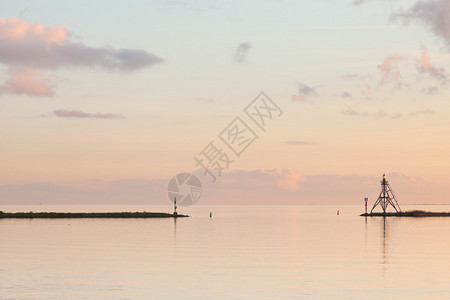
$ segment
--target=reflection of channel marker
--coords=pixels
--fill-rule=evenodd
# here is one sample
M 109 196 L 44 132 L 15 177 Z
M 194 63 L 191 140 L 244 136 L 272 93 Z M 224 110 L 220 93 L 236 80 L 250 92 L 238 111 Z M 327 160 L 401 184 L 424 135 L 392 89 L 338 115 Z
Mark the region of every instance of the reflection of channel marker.
M 195 204 L 200 198 L 202 193 L 202 188 L 200 180 L 194 175 L 189 173 L 180 173 L 171 179 L 168 185 L 168 195 L 169 199 L 173 202 L 176 196 L 176 201 L 177 205 L 182 206 L 187 206 Z

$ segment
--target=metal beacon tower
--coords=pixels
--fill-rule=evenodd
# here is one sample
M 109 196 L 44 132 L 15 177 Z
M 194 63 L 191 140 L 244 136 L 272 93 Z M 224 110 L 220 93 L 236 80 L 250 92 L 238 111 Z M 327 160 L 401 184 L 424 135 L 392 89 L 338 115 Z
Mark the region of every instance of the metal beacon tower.
M 371 210 L 371 212 L 379 205 L 382 207 L 383 213 L 386 213 L 386 209 L 390 204 L 396 211 L 397 212 L 401 212 L 401 210 L 396 198 L 386 178 L 385 174 L 383 174 L 383 179 L 381 182 L 381 191 L 379 196 L 377 200 L 373 206 Z

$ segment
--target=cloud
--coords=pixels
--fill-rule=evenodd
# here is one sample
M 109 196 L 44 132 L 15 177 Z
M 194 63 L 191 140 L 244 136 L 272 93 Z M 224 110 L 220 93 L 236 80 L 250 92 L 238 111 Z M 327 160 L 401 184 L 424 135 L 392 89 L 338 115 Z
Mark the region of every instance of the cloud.
M 51 117 L 51 115 L 62 118 L 87 118 L 108 119 L 120 119 L 125 117 L 121 114 L 116 114 L 106 113 L 108 114 L 100 113 L 87 113 L 80 110 L 70 110 L 61 109 L 57 110 L 54 110 L 50 115 Z
M 428 1 L 416 1 L 415 4 L 406 11 L 400 11 L 390 16 L 391 21 L 403 20 L 407 24 L 412 21 L 418 21 L 422 23 L 432 31 L 436 36 L 441 37 L 450 47 L 450 25 L 448 20 L 450 19 L 450 2 L 447 0 L 430 0 Z
M 388 74 L 396 71 L 396 64 L 400 63 L 398 62 L 403 62 L 407 61 L 407 58 L 398 54 L 393 54 L 385 59 L 382 63 L 382 64 L 378 66 L 381 72 L 386 73 Z
M 428 54 L 426 50 L 423 50 L 420 59 L 418 59 L 417 63 L 417 67 L 418 71 L 422 74 L 428 74 L 430 78 L 434 79 L 438 81 L 443 85 L 444 85 L 448 84 L 449 80 L 449 76 L 444 68 L 434 66 L 431 62 Z
M 217 185 L 212 185 L 208 188 L 216 188 L 219 190 L 237 190 L 252 189 L 261 191 L 264 190 L 271 190 L 280 192 L 285 191 L 293 191 L 297 190 L 300 183 L 304 181 L 304 178 L 298 173 L 292 170 L 286 169 L 273 169 L 269 170 L 250 170 L 252 171 L 237 170 L 229 172 L 223 174 L 222 178 L 217 183 Z M 203 175 L 199 175 L 199 179 L 203 179 Z
M 371 0 L 354 0 L 350 2 L 350 5 L 357 6 L 359 6 L 366 3 L 370 1 Z
M 276 179 L 277 186 L 281 189 L 290 191 L 294 191 L 299 189 L 299 185 L 304 179 L 300 174 L 294 171 L 285 169 L 281 170 L 280 169 L 276 169 L 274 170 L 264 171 L 279 178 Z
M 301 141 L 296 140 L 294 141 L 286 141 L 283 143 L 290 145 L 317 145 L 319 144 L 315 142 Z
M 421 89 L 420 93 L 427 95 L 435 95 L 439 93 L 439 87 L 435 86 L 431 86 L 431 87 Z
M 10 90 L 35 96 L 50 96 L 54 94 L 43 81 L 36 81 L 36 75 L 42 70 L 71 67 L 99 68 L 110 71 L 132 71 L 152 66 L 164 60 L 144 50 L 134 49 L 118 49 L 111 47 L 90 47 L 80 42 L 71 41 L 68 29 L 62 25 L 51 27 L 40 24 L 32 24 L 13 18 L 6 19 L 0 18 L 0 62 L 6 65 L 11 69 L 21 68 L 27 75 L 28 82 L 23 76 L 21 82 L 25 80 L 28 86 L 32 85 L 30 80 L 34 79 L 32 88 L 28 89 L 24 87 Z M 4 82 L 3 86 L 9 84 Z
M 291 95 L 291 101 L 294 102 L 302 102 L 306 100 L 306 97 L 303 95 Z
M 340 97 L 343 99 L 351 99 L 353 98 L 351 93 L 347 92 L 342 92 L 344 93 L 341 93 Z
M 47 183 L 10 184 L 0 185 L 0 204 L 68 204 L 129 204 L 131 199 L 132 204 L 169 204 L 166 195 L 167 180 L 147 180 L 143 179 L 139 180 L 128 179 L 128 180 L 117 181 L 91 182 L 83 187 L 76 187 Z
M 43 97 L 44 96 L 53 96 L 54 92 L 45 81 L 40 70 L 26 69 L 19 69 L 9 69 L 7 73 L 9 78 L 2 84 L 0 84 L 0 94 L 26 94 L 30 95 Z
M 358 112 L 352 109 L 348 109 L 344 111 L 341 113 L 345 115 L 356 116 L 369 116 L 371 115 L 367 112 Z
M 208 180 L 203 180 L 202 171 L 198 177 L 202 181 L 203 191 L 199 204 L 204 205 L 212 205 L 216 204 L 227 205 L 312 204 L 363 204 L 364 197 L 369 197 L 369 204 L 373 205 L 380 191 L 379 181 L 384 170 L 380 170 L 379 176 L 357 176 L 321 175 L 303 176 L 292 170 L 240 170 L 224 173 L 221 179 L 206 187 Z M 169 179 L 127 179 L 116 181 L 89 182 L 83 187 L 75 187 L 46 183 L 12 184 L 0 185 L 0 204 L 68 204 L 126 204 L 167 205 L 171 204 L 167 196 L 167 186 Z M 449 203 L 450 195 L 450 186 L 446 184 L 437 184 L 427 181 L 420 177 L 403 175 L 398 173 L 387 173 L 387 178 L 395 192 L 400 205 L 405 204 L 419 203 L 426 204 L 436 203 L 434 199 L 442 203 Z M 189 211 L 188 207 L 183 211 Z
M 350 116 L 355 116 L 366 117 L 377 118 L 377 119 L 381 118 L 385 118 L 396 119 L 401 117 L 403 115 L 398 113 L 394 114 L 388 113 L 384 111 L 372 112 L 366 112 L 368 111 L 363 112 L 359 112 L 352 109 L 348 109 L 344 111 L 343 110 L 342 114 Z
M 291 99 L 293 102 L 297 101 L 301 102 L 306 100 L 307 98 L 314 97 L 318 97 L 318 94 L 315 87 L 311 87 L 301 82 L 296 82 L 296 86 L 298 90 L 298 94 L 296 95 L 291 95 Z
M 249 50 L 252 48 L 252 45 L 247 42 L 241 42 L 236 49 L 234 56 L 235 61 L 240 64 L 244 63 L 248 55 Z
M 394 113 L 388 113 L 384 111 L 372 112 L 365 111 L 363 112 L 359 112 L 352 109 L 348 109 L 344 111 L 343 110 L 342 114 L 350 116 L 353 116 L 366 117 L 378 119 L 385 118 L 396 119 L 402 117 L 402 114 L 398 113 L 392 114 Z M 436 114 L 433 110 L 429 109 L 424 109 L 426 110 L 415 111 L 408 114 L 409 116 L 430 115 Z
M 366 74 L 360 74 L 354 73 L 352 74 L 345 74 L 341 76 L 341 79 L 348 80 L 355 80 L 360 82 L 360 91 L 364 97 L 369 98 L 371 98 L 372 94 L 372 87 L 368 84 L 367 79 L 371 77 L 370 75 Z M 343 95 L 341 95 L 341 98 L 344 98 Z
M 442 85 L 447 85 L 450 81 L 450 77 L 444 68 L 437 66 L 432 63 L 428 52 L 423 48 L 420 56 L 416 56 L 410 57 L 395 53 L 386 57 L 378 66 L 379 74 L 380 74 L 378 86 L 373 89 L 365 80 L 370 76 L 361 74 L 346 74 L 341 76 L 341 79 L 348 80 L 355 80 L 361 82 L 360 92 L 367 98 L 369 98 L 381 88 L 386 86 L 392 88 L 391 93 L 406 87 L 413 90 L 417 86 L 407 84 L 404 80 L 402 75 L 404 71 L 410 78 L 414 73 L 418 78 L 420 80 L 425 78 L 439 82 Z M 438 92 L 438 88 L 435 87 L 429 90 L 423 89 L 420 92 L 427 94 L 434 94 Z M 349 98 L 347 94 L 342 93 L 340 98 Z M 415 68 L 411 62 L 415 62 Z
M 410 116 L 427 115 L 432 115 L 436 113 L 433 110 L 429 109 L 424 109 L 426 110 L 417 111 L 409 113 Z
M 83 43 L 71 41 L 66 27 L 61 25 L 54 27 L 47 27 L 41 24 L 31 24 L 14 18 L 6 19 L 0 18 L 0 57 L 0 62 L 9 65 L 20 66 L 31 68 L 47 69 L 70 66 L 91 67 L 100 67 L 109 70 L 119 70 L 123 71 L 134 70 L 151 66 L 164 60 L 144 50 L 132 49 L 116 49 L 112 47 L 95 48 L 87 46 Z
M 392 55 L 387 57 L 378 67 L 381 72 L 382 76 L 381 83 L 382 85 L 390 83 L 394 84 L 394 90 L 397 90 L 406 85 L 406 84 L 402 82 L 402 77 L 398 67 L 398 64 L 407 62 L 409 59 L 396 53 Z

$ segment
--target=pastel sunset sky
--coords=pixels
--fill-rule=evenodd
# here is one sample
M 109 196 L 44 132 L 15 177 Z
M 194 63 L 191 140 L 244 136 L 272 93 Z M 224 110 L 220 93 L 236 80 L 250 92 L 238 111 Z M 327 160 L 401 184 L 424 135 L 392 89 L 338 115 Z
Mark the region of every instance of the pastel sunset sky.
M 386 173 L 399 199 L 405 203 L 450 203 L 450 89 L 450 2 L 446 0 L 353 0 L 156 1 L 23 1 L 1 0 L 0 6 L 0 204 L 42 203 L 166 203 L 166 186 L 170 178 L 180 172 L 197 172 L 205 188 L 203 204 L 230 203 L 359 203 L 363 197 L 376 198 L 382 173 Z M 272 119 L 264 132 L 253 126 L 259 137 L 238 158 L 221 143 L 218 136 L 236 116 L 245 117 L 243 110 L 262 90 L 284 113 Z M 234 160 L 214 185 L 199 169 L 194 159 L 213 140 Z

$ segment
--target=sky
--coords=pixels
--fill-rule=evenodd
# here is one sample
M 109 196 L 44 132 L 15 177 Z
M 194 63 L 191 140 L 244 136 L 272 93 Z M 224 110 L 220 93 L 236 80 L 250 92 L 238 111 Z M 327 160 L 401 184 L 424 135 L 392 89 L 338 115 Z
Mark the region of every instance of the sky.
M 450 2 L 443 0 L 353 0 L 163 1 L 0 1 L 0 204 L 73 203 L 167 204 L 167 183 L 178 173 L 195 172 L 205 187 L 199 204 L 312 204 L 335 203 L 358 204 L 365 197 L 376 200 L 381 174 L 386 173 L 401 203 L 450 203 L 449 75 L 450 61 Z M 234 124 L 236 117 L 257 136 L 238 156 L 220 136 Z M 206 175 L 197 160 L 212 143 L 229 161 L 220 173 L 211 166 Z M 264 129 L 245 110 L 259 103 L 261 91 L 273 110 L 266 110 Z

